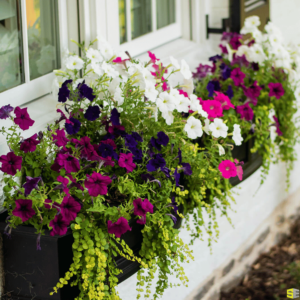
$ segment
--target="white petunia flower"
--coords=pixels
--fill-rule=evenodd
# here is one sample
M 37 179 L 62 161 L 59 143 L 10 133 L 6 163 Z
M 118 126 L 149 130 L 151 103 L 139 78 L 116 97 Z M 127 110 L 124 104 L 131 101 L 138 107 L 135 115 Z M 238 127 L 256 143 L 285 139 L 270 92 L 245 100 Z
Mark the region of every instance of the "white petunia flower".
M 209 127 L 210 123 L 209 119 L 205 119 L 205 127 L 204 125 L 203 129 L 208 136 L 210 133 L 210 128 Z
M 115 92 L 117 87 L 119 87 L 121 81 L 120 77 L 114 77 L 112 81 L 107 84 L 109 84 L 108 88 L 108 92 L 112 95 L 114 95 Z
M 190 79 L 186 80 L 188 79 L 184 79 L 183 87 L 183 91 L 184 91 L 189 95 L 193 93 L 194 87 L 193 79 L 191 77 Z
M 233 55 L 236 51 L 237 50 L 233 50 L 229 44 L 226 44 L 226 48 L 228 53 L 228 60 L 231 62 L 233 59 Z
M 117 101 L 119 106 L 123 104 L 124 102 L 124 96 L 123 98 L 122 93 L 123 93 L 120 87 L 117 87 L 115 90 L 114 96 L 114 100 Z
M 201 137 L 203 134 L 202 126 L 201 121 L 197 119 L 192 116 L 190 117 L 189 117 L 186 124 L 184 128 L 184 130 L 187 134 L 188 137 L 192 139 L 196 139 L 197 137 Z
M 93 62 L 99 63 L 103 61 L 103 58 L 99 50 L 93 49 L 94 48 L 89 48 L 86 53 L 87 58 L 88 58 Z
M 162 116 L 165 120 L 167 124 L 167 125 L 171 125 L 174 121 L 174 117 L 171 111 L 167 111 L 169 112 L 164 112 L 163 111 Z M 156 120 L 157 122 L 157 119 Z
M 143 76 L 145 83 L 146 87 L 147 85 L 151 85 L 155 87 L 156 81 L 156 80 L 149 70 L 146 68 L 145 67 L 142 71 Z
M 201 104 L 200 104 L 199 100 L 196 95 L 192 94 L 191 96 L 190 94 L 190 109 L 194 111 L 195 111 L 199 112 L 197 113 L 206 118 L 208 117 L 208 116 L 207 112 L 204 111 Z
M 179 91 L 176 89 L 172 89 L 174 88 L 170 87 L 169 95 L 170 95 L 174 102 L 176 102 L 177 98 L 180 97 Z
M 102 41 L 99 46 L 100 51 L 102 55 L 105 60 L 110 60 L 114 55 L 114 51 L 110 44 L 109 45 L 106 41 Z
M 103 69 L 99 63 L 92 62 L 90 65 L 96 75 L 97 74 L 98 76 L 102 76 L 104 74 L 104 70 Z
M 189 66 L 186 62 L 186 61 L 182 59 L 181 62 L 181 67 L 180 71 L 184 78 L 186 79 L 190 79 L 192 76 L 192 72 L 190 70 Z
M 103 62 L 102 67 L 103 71 L 110 77 L 114 78 L 120 75 L 119 74 L 116 70 L 115 70 L 113 66 L 105 62 Z
M 176 108 L 178 112 L 183 112 L 187 113 L 189 110 L 190 102 L 188 98 L 187 98 L 183 95 L 178 95 L 180 96 L 176 98 Z
M 219 156 L 225 155 L 225 149 L 219 144 L 218 143 L 219 152 Z
M 257 44 L 255 44 L 249 48 L 251 48 L 250 60 L 248 61 L 255 62 L 261 64 L 266 60 L 266 56 L 263 49 L 261 45 Z
M 176 59 L 172 56 L 168 57 L 170 58 L 171 63 L 175 69 L 176 70 L 180 69 L 180 65 L 177 59 Z
M 78 56 L 76 55 L 75 55 L 68 57 L 66 60 L 66 65 L 67 69 L 74 70 L 78 70 L 82 69 L 84 65 L 84 61 Z
M 242 57 L 244 54 L 246 58 L 249 61 L 251 59 L 252 51 L 251 47 L 249 47 L 246 45 L 241 45 L 236 52 L 236 55 Z
M 156 103 L 159 109 L 162 113 L 170 111 L 173 111 L 175 108 L 175 103 L 170 95 L 166 92 L 162 92 L 161 94 L 160 92 L 159 98 L 156 99 Z
M 245 19 L 244 26 L 247 28 L 251 28 L 260 26 L 261 22 L 260 23 L 260 18 L 257 16 L 250 16 L 252 17 L 248 17 Z
M 224 124 L 223 120 L 218 118 L 215 118 L 213 122 L 209 125 L 209 128 L 212 133 L 212 135 L 216 138 L 222 137 L 225 138 L 227 137 L 228 127 L 226 124 Z
M 154 85 L 147 83 L 146 82 L 145 95 L 149 100 L 149 101 L 154 102 L 155 102 L 156 98 L 157 98 L 158 92 L 155 87 Z
M 242 144 L 243 138 L 241 135 L 241 132 L 240 125 L 236 124 L 234 124 L 234 128 L 233 135 L 232 139 L 233 139 L 236 145 L 236 146 L 240 146 Z

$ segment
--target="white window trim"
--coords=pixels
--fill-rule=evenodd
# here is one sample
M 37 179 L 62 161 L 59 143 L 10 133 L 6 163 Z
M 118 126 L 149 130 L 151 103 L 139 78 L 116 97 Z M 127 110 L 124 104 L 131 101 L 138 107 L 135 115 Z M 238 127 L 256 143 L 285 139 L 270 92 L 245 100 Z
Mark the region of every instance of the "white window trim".
M 9 105 L 16 106 L 26 104 L 26 103 L 50 93 L 52 88 L 52 83 L 55 77 L 53 73 L 45 75 L 33 80 L 30 80 L 29 67 L 28 48 L 27 31 L 26 10 L 23 8 L 26 8 L 26 0 L 21 0 L 22 18 L 22 28 L 23 44 L 24 62 L 25 78 L 25 82 L 17 86 L 6 91 L 0 93 L 0 100 L 1 106 L 11 104 Z M 68 13 L 67 6 L 67 0 L 59 0 L 58 2 L 59 18 L 60 44 L 61 60 L 65 50 L 68 48 L 68 28 L 67 17 Z

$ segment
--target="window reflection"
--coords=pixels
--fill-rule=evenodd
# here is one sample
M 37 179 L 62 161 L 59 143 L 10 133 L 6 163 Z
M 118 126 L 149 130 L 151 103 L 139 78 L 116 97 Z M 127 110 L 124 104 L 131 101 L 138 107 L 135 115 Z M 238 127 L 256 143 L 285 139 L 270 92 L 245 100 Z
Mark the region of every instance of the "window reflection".
M 175 0 L 156 0 L 157 14 L 157 29 L 159 29 L 166 26 L 171 24 L 175 22 Z
M 0 93 L 8 89 L 16 86 L 24 82 L 23 68 L 22 63 L 22 58 L 21 23 L 19 1 L 17 0 L 1 0 L 0 3 Z
M 51 72 L 60 67 L 59 38 L 57 0 L 26 0 L 26 10 L 27 22 L 28 42 L 29 56 L 30 78 L 31 80 Z

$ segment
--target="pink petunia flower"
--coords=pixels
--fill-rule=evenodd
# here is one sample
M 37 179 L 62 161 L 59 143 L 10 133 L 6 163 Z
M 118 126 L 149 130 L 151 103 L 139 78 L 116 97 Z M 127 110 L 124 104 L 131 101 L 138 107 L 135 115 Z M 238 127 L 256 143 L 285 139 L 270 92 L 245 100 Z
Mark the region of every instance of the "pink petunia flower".
M 32 207 L 32 200 L 20 199 L 19 199 L 15 201 L 16 205 L 16 207 L 12 212 L 13 215 L 21 218 L 22 220 L 22 222 L 24 222 L 31 218 L 36 214 L 34 209 Z
M 30 128 L 35 122 L 35 121 L 31 119 L 27 111 L 27 108 L 25 108 L 21 109 L 20 107 L 16 107 L 14 111 L 14 112 L 16 116 L 14 119 L 15 124 L 19 125 L 19 126 L 22 130 L 26 130 Z
M 120 153 L 120 154 L 118 162 L 119 166 L 123 168 L 126 168 L 127 172 L 127 173 L 131 172 L 136 168 L 136 164 L 134 163 L 133 162 L 133 154 L 131 153 L 126 154 L 124 153 Z
M 225 110 L 229 110 L 231 108 L 235 108 L 235 107 L 231 102 L 228 96 L 224 95 L 225 94 L 218 92 L 214 92 L 216 93 L 216 97 L 215 95 L 214 100 L 220 102 L 222 106 L 222 109 Z
M 254 106 L 258 105 L 257 104 L 257 98 L 259 97 L 261 89 L 262 89 L 261 87 L 257 85 L 257 81 L 256 81 L 248 88 L 244 86 L 242 86 L 244 93 L 246 97 L 250 98 L 251 101 Z
M 234 68 L 236 69 L 232 70 L 230 77 L 233 81 L 235 85 L 235 86 L 239 86 L 244 83 L 244 78 L 247 76 L 239 69 L 241 68 Z
M 269 93 L 269 97 L 275 96 L 277 100 L 281 98 L 281 96 L 283 96 L 285 92 L 283 88 L 281 83 L 269 83 L 268 88 L 269 86 L 270 91 Z
M 283 134 L 281 130 L 280 129 L 280 124 L 278 118 L 275 116 L 273 116 L 273 118 L 275 122 L 276 130 L 276 134 L 277 132 L 278 136 L 282 136 Z
M 223 160 L 219 165 L 219 170 L 222 174 L 223 177 L 227 179 L 237 176 L 237 169 L 234 163 L 229 160 Z
M 63 217 L 66 221 L 70 223 L 71 221 L 75 219 L 78 213 L 81 209 L 81 207 L 80 203 L 75 200 L 72 196 L 68 195 L 63 198 L 63 201 L 59 206 L 61 210 L 61 213 Z
M 209 119 L 213 119 L 218 117 L 222 117 L 223 115 L 223 110 L 222 105 L 219 101 L 213 100 L 202 100 L 201 102 L 203 110 L 206 112 L 207 112 L 208 116 Z
M 101 174 L 95 172 L 94 171 L 92 175 L 87 175 L 87 179 L 85 181 L 85 186 L 88 190 L 89 195 L 95 197 L 96 197 L 99 195 L 106 195 L 108 191 L 107 188 L 108 185 L 111 184 L 112 181 L 109 176 L 104 176 Z
M 249 121 L 253 119 L 254 115 L 253 110 L 250 106 L 249 103 L 245 103 L 244 105 L 238 106 L 236 108 L 237 113 L 241 115 L 241 118 L 247 120 L 245 121 Z
M 126 233 L 128 230 L 131 231 L 131 228 L 128 223 L 128 220 L 123 217 L 120 217 L 117 221 L 113 223 L 113 222 L 109 220 L 107 225 L 108 229 L 108 233 L 113 234 L 115 234 L 116 237 L 119 238 L 123 235 L 122 234 Z
M 70 223 L 66 220 L 65 220 L 61 214 L 57 214 L 54 219 L 50 221 L 49 226 L 52 227 L 52 231 L 50 233 L 51 236 L 57 235 L 61 235 L 59 236 L 66 235 L 69 224 Z
M 37 138 L 37 134 L 34 134 L 34 135 L 27 139 L 26 139 L 21 143 L 20 150 L 22 150 L 24 153 L 33 152 L 36 150 L 36 145 L 40 144 L 40 141 L 35 138 Z
M 237 175 L 240 181 L 242 181 L 243 177 L 243 170 L 242 166 L 244 163 L 243 161 L 239 162 L 236 158 L 234 161 L 236 166 L 237 171 Z
M 78 159 L 72 156 L 68 153 L 63 154 L 61 153 L 60 152 L 57 156 L 57 161 L 58 165 L 64 168 L 65 168 L 66 172 L 69 173 L 74 172 L 78 172 L 80 169 L 80 164 Z
M 58 147 L 65 146 L 68 142 L 69 140 L 66 138 L 65 131 L 64 129 L 59 130 L 58 128 L 56 131 L 56 135 L 54 134 L 52 134 L 53 140 Z
M 13 176 L 17 173 L 18 170 L 21 170 L 22 164 L 22 157 L 16 155 L 12 152 L 10 152 L 6 154 L 8 155 L 2 155 L 0 158 L 0 162 L 2 163 L 2 167 L 0 169 L 3 172 Z
M 158 61 L 161 60 L 155 57 L 157 56 L 153 53 L 149 51 L 148 50 L 148 54 L 150 58 L 152 63 L 155 64 L 157 60 Z
M 137 223 L 140 224 L 144 225 L 146 222 L 146 216 L 147 212 L 152 213 L 153 213 L 153 206 L 148 199 L 144 199 L 144 201 L 140 198 L 133 200 L 134 210 L 134 215 L 143 217 L 141 219 L 137 220 Z

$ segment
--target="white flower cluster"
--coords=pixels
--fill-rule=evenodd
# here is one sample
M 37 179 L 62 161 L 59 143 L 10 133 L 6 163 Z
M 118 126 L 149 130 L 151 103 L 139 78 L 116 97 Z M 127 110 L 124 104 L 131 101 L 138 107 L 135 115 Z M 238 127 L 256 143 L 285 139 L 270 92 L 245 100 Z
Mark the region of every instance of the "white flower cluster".
M 56 78 L 54 95 L 57 95 L 59 86 L 67 79 L 72 78 L 74 88 L 84 80 L 74 76 L 81 71 L 85 82 L 96 90 L 96 94 L 102 99 L 112 98 L 114 107 L 117 103 L 117 110 L 121 113 L 126 105 L 125 101 L 124 88 L 129 79 L 131 86 L 135 87 L 144 94 L 146 100 L 145 104 L 153 114 L 157 121 L 159 111 L 164 119 L 167 125 L 171 125 L 174 121 L 174 113 L 188 113 L 192 111 L 205 118 L 204 127 L 200 119 L 194 118 L 194 114 L 187 119 L 184 130 L 189 138 L 194 139 L 203 136 L 203 129 L 207 134 L 211 134 L 214 138 L 227 137 L 228 128 L 221 119 L 216 119 L 211 124 L 207 118 L 208 114 L 203 109 L 197 96 L 192 93 L 194 88 L 193 84 L 192 73 L 187 63 L 183 60 L 179 63 L 175 58 L 170 57 L 171 63 L 166 69 L 160 61 L 154 64 L 151 62 L 143 62 L 136 60 L 129 60 L 125 53 L 116 53 L 112 47 L 104 40 L 98 42 L 99 49 L 90 48 L 86 50 L 85 57 L 81 58 L 76 55 L 68 55 L 65 60 L 65 66 L 61 69 L 65 71 L 56 71 L 56 75 L 61 76 L 61 83 Z M 174 72 L 180 72 L 183 83 L 175 88 L 165 85 L 157 74 L 161 74 L 165 72 L 168 67 L 168 79 Z M 105 91 L 109 92 L 109 97 L 105 96 L 97 84 L 97 79 L 105 77 Z M 104 101 L 104 107 L 113 105 Z M 243 139 L 240 135 L 238 141 Z M 142 96 L 139 101 L 144 101 Z

